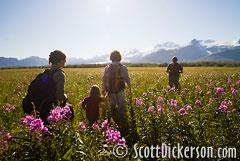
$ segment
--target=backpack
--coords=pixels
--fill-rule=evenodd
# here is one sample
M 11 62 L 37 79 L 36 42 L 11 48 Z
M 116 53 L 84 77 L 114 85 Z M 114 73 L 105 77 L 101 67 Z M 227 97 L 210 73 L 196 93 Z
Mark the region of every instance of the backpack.
M 177 63 L 173 64 L 174 63 L 170 64 L 170 72 L 171 70 L 170 74 L 174 76 L 179 76 L 179 70 L 180 70 L 183 68 L 180 66 L 181 65 Z
M 62 71 L 59 69 L 54 69 L 52 72 L 50 69 L 46 69 L 43 73 L 38 74 L 36 78 L 31 82 L 28 88 L 28 91 L 27 96 L 23 99 L 22 106 L 25 113 L 30 114 L 31 114 L 33 110 L 33 106 L 32 102 L 34 103 L 34 107 L 35 105 L 37 111 L 39 111 L 40 106 L 44 100 L 51 98 L 52 101 L 55 101 L 56 86 L 55 85 L 52 76 L 53 78 L 53 74 L 58 71 Z
M 122 64 L 119 64 L 115 65 L 111 64 L 106 67 L 106 90 L 110 93 L 117 93 L 123 89 L 125 88 L 125 84 L 120 74 L 121 74 L 121 70 Z

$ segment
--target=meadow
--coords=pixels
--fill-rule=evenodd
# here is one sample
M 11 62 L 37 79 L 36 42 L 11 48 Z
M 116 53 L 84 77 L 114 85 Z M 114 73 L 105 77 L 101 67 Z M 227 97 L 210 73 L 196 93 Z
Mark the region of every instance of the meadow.
M 65 92 L 68 96 L 68 101 L 73 105 L 75 114 L 74 121 L 63 119 L 69 111 L 67 108 L 63 108 L 57 107 L 52 113 L 51 125 L 43 125 L 37 115 L 28 116 L 24 114 L 21 105 L 22 99 L 26 94 L 28 86 L 38 73 L 42 72 L 45 69 L 1 69 L 0 72 L 0 143 L 0 160 L 114 160 L 118 159 L 112 153 L 112 147 L 118 144 L 125 144 L 128 148 L 128 155 L 121 160 L 134 160 L 134 144 L 138 142 L 137 146 L 146 146 L 166 144 L 175 145 L 179 143 L 183 146 L 213 146 L 215 154 L 218 147 L 233 147 L 237 149 L 237 159 L 240 159 L 240 67 L 185 67 L 180 79 L 181 89 L 177 90 L 168 86 L 168 76 L 166 72 L 166 68 L 154 67 L 148 67 L 140 68 L 129 67 L 129 73 L 131 78 L 132 90 L 132 96 L 127 96 L 127 112 L 125 116 L 119 114 L 114 121 L 111 119 L 112 115 L 107 101 L 101 104 L 99 122 L 95 124 L 90 128 L 83 109 L 82 110 L 81 103 L 85 97 L 89 95 L 89 91 L 92 85 L 97 84 L 100 88 L 104 68 L 65 68 L 66 81 Z M 58 110 L 62 111 L 60 114 L 65 116 L 55 116 Z

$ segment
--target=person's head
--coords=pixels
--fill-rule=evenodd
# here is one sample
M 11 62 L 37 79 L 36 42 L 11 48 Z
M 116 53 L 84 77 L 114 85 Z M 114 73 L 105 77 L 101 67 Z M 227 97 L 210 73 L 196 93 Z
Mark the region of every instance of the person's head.
M 119 51 L 115 50 L 111 52 L 110 56 L 110 60 L 113 62 L 117 61 L 121 61 L 122 57 Z
M 93 85 L 90 92 L 90 97 L 100 97 L 100 90 L 98 86 L 97 85 Z
M 63 68 L 65 64 L 66 60 L 66 56 L 63 52 L 59 50 L 54 50 L 56 51 L 51 52 L 49 56 L 49 64 L 55 65 L 60 68 Z
M 172 62 L 175 63 L 176 63 L 178 59 L 177 58 L 175 55 L 173 58 L 172 56 Z

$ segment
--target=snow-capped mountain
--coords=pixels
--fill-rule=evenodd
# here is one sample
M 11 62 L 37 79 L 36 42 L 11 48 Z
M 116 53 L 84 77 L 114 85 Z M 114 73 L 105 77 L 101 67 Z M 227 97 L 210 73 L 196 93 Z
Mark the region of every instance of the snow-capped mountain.
M 228 42 L 224 42 L 212 40 L 200 40 L 194 39 L 189 42 L 183 45 L 179 45 L 175 43 L 171 42 L 162 43 L 155 46 L 150 50 L 142 52 L 137 49 L 122 51 L 122 62 L 129 63 L 165 63 L 170 62 L 173 56 L 177 56 L 180 63 L 181 62 L 208 61 L 214 61 L 229 62 L 240 61 L 240 41 Z M 28 58 L 20 60 L 14 58 L 10 58 L 0 57 L 0 67 L 33 66 L 44 66 L 48 65 L 48 60 L 34 56 Z M 99 64 L 110 63 L 109 57 L 109 53 L 105 53 L 107 54 L 92 57 L 88 59 L 80 58 L 68 58 L 66 63 L 70 65 L 79 64 Z
M 138 49 L 134 49 L 129 51 L 124 51 L 122 54 L 122 60 L 123 58 L 122 62 L 130 63 L 134 61 L 143 57 L 144 55 L 144 53 L 139 51 Z
M 191 42 L 185 45 L 176 47 L 176 48 L 167 49 L 163 49 L 161 48 L 157 50 L 154 50 L 147 55 L 140 59 L 136 60 L 136 62 L 141 63 L 141 62 L 148 63 L 163 63 L 170 62 L 172 57 L 175 56 L 177 56 L 179 60 L 179 62 L 189 62 L 194 61 L 209 54 L 205 48 L 201 46 L 201 44 L 195 39 L 194 38 Z
M 209 55 L 217 53 L 225 52 L 229 50 L 233 50 L 240 49 L 240 41 L 230 42 L 223 42 L 211 40 L 200 40 L 194 39 L 188 43 L 184 45 L 178 46 L 176 46 L 172 48 L 161 48 L 161 44 L 160 46 L 159 44 L 160 48 L 156 48 L 156 47 L 151 50 L 147 52 L 146 56 L 145 56 L 134 61 L 140 63 L 142 62 L 147 63 L 163 63 L 170 62 L 173 56 L 177 56 L 180 63 L 181 62 L 191 62 L 200 60 L 200 58 L 206 57 Z M 225 61 L 229 63 L 230 59 L 221 59 L 221 61 Z M 235 59 L 230 61 L 238 61 L 238 59 Z M 240 53 L 236 55 L 240 57 Z M 212 58 L 211 61 L 215 61 Z M 209 59 L 205 59 L 203 60 L 207 60 Z
M 207 50 L 212 54 L 226 51 L 230 49 L 232 49 L 236 47 L 240 47 L 240 43 L 239 45 L 238 41 L 232 42 L 225 42 L 210 40 L 199 40 L 199 43 Z
M 156 49 L 171 49 L 179 47 L 180 45 L 177 44 L 173 42 L 164 42 L 166 43 L 158 44 L 153 48 Z

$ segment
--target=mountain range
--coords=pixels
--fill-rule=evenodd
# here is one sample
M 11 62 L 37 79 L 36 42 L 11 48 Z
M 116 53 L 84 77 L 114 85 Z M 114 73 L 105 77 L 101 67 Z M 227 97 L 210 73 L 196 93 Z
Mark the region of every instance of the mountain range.
M 163 63 L 170 62 L 173 56 L 177 56 L 180 63 L 181 62 L 240 62 L 240 41 L 230 42 L 223 42 L 212 40 L 198 40 L 194 39 L 188 43 L 183 45 L 179 45 L 175 43 L 171 42 L 167 42 L 160 44 L 158 44 L 152 49 L 148 51 L 139 51 L 138 49 L 134 49 L 129 51 L 123 51 L 122 54 L 123 58 L 122 62 L 129 63 Z M 32 56 L 27 58 L 19 60 L 15 58 L 0 57 L 0 67 L 20 67 L 27 66 L 25 67 L 36 66 L 48 66 L 48 59 L 42 58 L 36 56 Z M 104 55 L 96 56 L 88 59 L 80 58 L 67 58 L 67 65 L 84 64 L 101 64 L 110 62 L 109 57 L 109 53 Z

